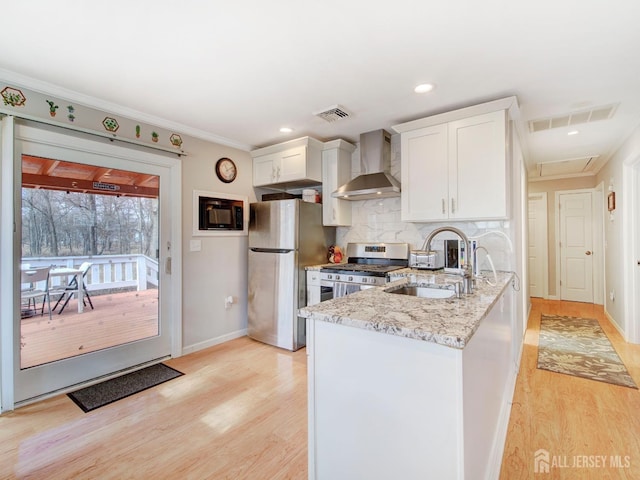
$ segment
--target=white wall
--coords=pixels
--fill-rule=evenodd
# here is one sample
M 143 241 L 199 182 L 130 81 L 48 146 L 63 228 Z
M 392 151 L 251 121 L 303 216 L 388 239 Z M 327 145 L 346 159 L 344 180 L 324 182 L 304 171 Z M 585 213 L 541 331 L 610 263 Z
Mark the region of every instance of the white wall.
M 192 237 L 193 189 L 248 196 L 250 202 L 256 201 L 252 185 L 252 162 L 249 152 L 189 137 L 185 142 L 189 147 L 189 156 L 183 159 L 182 179 L 183 249 L 183 352 L 188 353 L 246 334 L 247 322 L 247 236 L 215 237 Z M 238 177 L 230 185 L 217 180 L 214 169 L 215 164 L 220 157 L 228 157 L 234 160 L 238 169 Z M 190 251 L 190 240 L 201 240 L 201 251 Z M 235 302 L 229 309 L 225 309 L 224 298 L 233 295 Z
M 625 320 L 625 302 L 632 302 L 631 298 L 625 299 L 625 261 L 636 261 L 624 255 L 625 249 L 625 233 L 623 224 L 624 210 L 627 205 L 633 209 L 637 216 L 640 206 L 625 201 L 630 192 L 625 191 L 625 183 L 623 179 L 623 166 L 637 161 L 640 157 L 640 127 L 624 143 L 597 175 L 597 182 L 603 182 L 605 188 L 604 202 L 607 202 L 608 187 L 612 186 L 616 194 L 616 208 L 612 215 L 606 215 L 604 223 L 605 243 L 605 311 L 628 339 L 630 327 Z M 614 300 L 610 298 L 610 292 L 614 292 Z M 638 319 L 628 319 L 629 323 Z

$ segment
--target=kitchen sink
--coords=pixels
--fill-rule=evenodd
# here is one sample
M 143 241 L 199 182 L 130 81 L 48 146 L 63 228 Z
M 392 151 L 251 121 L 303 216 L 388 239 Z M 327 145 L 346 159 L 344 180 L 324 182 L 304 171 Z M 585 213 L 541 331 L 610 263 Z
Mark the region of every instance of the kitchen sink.
M 434 286 L 415 285 L 407 284 L 395 289 L 385 291 L 388 293 L 399 294 L 413 296 L 422 298 L 441 299 L 451 298 L 456 294 L 455 290 L 439 288 Z

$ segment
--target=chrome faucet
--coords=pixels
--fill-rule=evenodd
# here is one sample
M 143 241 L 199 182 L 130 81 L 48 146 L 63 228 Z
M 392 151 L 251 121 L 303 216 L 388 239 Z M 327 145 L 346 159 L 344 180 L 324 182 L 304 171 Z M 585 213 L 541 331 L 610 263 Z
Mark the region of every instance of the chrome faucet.
M 472 265 L 473 253 L 471 250 L 471 244 L 465 233 L 455 227 L 447 226 L 434 229 L 426 238 L 422 249 L 428 252 L 431 250 L 431 242 L 436 235 L 442 232 L 448 231 L 456 234 L 465 242 L 466 261 L 461 274 L 463 278 L 463 293 L 469 294 L 473 292 L 473 263 Z

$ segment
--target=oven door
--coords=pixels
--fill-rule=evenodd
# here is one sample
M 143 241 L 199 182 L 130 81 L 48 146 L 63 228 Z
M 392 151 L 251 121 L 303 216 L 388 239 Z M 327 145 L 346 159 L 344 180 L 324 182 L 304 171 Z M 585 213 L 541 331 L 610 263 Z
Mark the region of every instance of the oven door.
M 331 282 L 331 285 L 324 285 L 324 284 L 320 286 L 320 302 L 322 302 L 333 299 L 333 285 Z
M 343 282 L 337 282 L 327 282 L 326 290 L 323 291 L 323 295 L 326 295 L 327 299 L 339 298 L 368 288 L 372 288 L 372 286 L 362 285 L 353 283 Z M 323 290 L 325 287 L 323 282 L 323 284 Z

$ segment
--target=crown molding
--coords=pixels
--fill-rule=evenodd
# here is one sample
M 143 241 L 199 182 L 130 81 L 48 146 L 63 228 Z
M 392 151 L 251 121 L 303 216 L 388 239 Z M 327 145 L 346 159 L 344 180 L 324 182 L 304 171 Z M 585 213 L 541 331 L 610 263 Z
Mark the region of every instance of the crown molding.
M 152 115 L 95 97 L 79 93 L 69 89 L 8 70 L 0 68 L 0 79 L 6 83 L 15 84 L 45 94 L 52 95 L 93 108 L 114 114 L 121 115 L 130 119 L 146 123 L 170 130 L 175 131 L 203 140 L 249 152 L 255 147 L 234 140 L 163 118 Z

